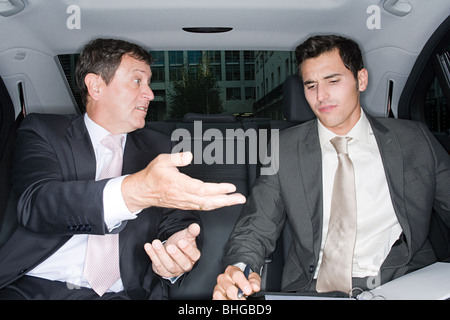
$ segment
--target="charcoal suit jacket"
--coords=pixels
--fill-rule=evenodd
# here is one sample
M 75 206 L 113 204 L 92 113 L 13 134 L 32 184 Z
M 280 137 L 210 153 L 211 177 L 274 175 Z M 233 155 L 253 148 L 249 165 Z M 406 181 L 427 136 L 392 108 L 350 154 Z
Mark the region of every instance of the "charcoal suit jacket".
M 290 224 L 292 239 L 285 261 L 282 276 L 282 291 L 300 291 L 309 290 L 318 263 L 322 234 L 323 205 L 322 194 L 322 160 L 316 119 L 308 122 L 282 131 L 279 138 L 279 162 L 276 174 L 261 176 L 255 185 L 227 245 L 224 261 L 224 266 L 240 262 L 249 263 L 253 270 L 259 271 L 264 264 L 264 259 L 272 253 L 286 221 Z M 434 262 L 436 258 L 427 237 L 432 209 L 442 218 L 446 225 L 450 227 L 450 157 L 423 124 L 411 121 L 386 118 L 374 118 L 367 115 L 377 142 L 383 163 L 394 210 L 403 231 L 399 239 L 394 245 L 381 267 L 381 284 L 413 270 Z
M 24 120 L 18 132 L 13 174 L 14 193 L 18 195 L 18 226 L 10 239 L 0 250 L 0 288 L 20 278 L 51 255 L 73 236 L 81 233 L 94 234 L 108 234 L 103 215 L 103 190 L 108 180 L 95 181 L 96 161 L 93 147 L 82 115 L 65 116 L 59 115 L 29 114 Z M 175 232 L 187 227 L 191 222 L 198 222 L 197 217 L 190 212 L 151 207 L 140 212 L 137 218 L 123 223 L 119 233 L 120 262 L 121 276 L 126 293 L 133 299 L 162 299 L 161 280 L 153 274 L 150 260 L 143 248 L 144 244 L 157 238 L 166 239 Z M 144 128 L 128 134 L 124 150 L 123 165 L 123 174 L 130 174 L 145 168 L 159 153 L 169 153 L 171 148 L 170 137 L 148 128 Z

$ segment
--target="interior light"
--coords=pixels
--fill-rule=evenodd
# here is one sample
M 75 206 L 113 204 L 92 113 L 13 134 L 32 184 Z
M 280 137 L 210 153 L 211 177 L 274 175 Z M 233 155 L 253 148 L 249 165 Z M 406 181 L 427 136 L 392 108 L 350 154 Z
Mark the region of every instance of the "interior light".
M 234 28 L 228 27 L 183 27 L 182 29 L 187 32 L 196 33 L 222 33 L 231 31 Z

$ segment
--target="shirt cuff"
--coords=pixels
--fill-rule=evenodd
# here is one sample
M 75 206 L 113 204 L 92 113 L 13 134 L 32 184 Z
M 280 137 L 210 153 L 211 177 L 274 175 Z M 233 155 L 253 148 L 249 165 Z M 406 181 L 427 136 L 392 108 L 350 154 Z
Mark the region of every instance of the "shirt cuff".
M 174 284 L 178 279 L 184 275 L 184 273 L 179 276 L 175 277 L 162 277 L 162 278 L 171 282 L 171 284 Z
M 233 266 L 235 266 L 239 268 L 239 270 L 240 268 L 243 273 L 246 267 L 246 264 L 242 262 L 237 262 L 239 263 L 235 263 Z
M 104 216 L 104 220 L 110 232 L 121 225 L 122 221 L 135 219 L 137 215 L 141 210 L 134 212 L 130 212 L 124 201 L 121 190 L 121 186 L 123 179 L 127 176 L 122 176 L 113 178 L 108 181 L 103 191 L 103 200 Z

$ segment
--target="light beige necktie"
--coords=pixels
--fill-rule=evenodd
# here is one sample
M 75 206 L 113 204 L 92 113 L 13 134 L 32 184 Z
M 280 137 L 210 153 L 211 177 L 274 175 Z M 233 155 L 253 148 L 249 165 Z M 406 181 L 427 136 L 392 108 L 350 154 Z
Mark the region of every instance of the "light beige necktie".
M 339 291 L 350 294 L 352 289 L 352 267 L 353 253 L 356 236 L 356 199 L 355 182 L 353 165 L 347 153 L 347 142 L 352 138 L 340 137 L 335 137 L 330 141 L 337 151 L 338 157 L 338 165 L 335 176 L 332 195 L 329 225 L 322 260 L 317 279 L 316 290 L 319 292 L 326 292 Z
M 89 235 L 86 253 L 86 257 L 83 274 L 95 292 L 101 297 L 120 277 L 119 258 L 119 248 L 118 244 L 119 240 L 118 234 L 106 234 L 104 235 Z M 100 142 L 114 152 L 110 162 L 103 168 L 99 176 L 98 180 L 120 176 L 122 171 L 122 165 L 123 151 L 122 146 L 123 136 L 119 135 L 109 135 Z

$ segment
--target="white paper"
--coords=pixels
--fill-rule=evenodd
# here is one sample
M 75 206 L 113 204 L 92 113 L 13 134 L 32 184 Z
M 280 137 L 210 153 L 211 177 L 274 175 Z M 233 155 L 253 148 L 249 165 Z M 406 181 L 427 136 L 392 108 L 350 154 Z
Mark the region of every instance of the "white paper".
M 444 300 L 450 298 L 450 263 L 439 262 L 403 276 L 387 283 L 370 291 L 362 293 L 358 298 L 363 300 L 374 299 L 399 300 Z

